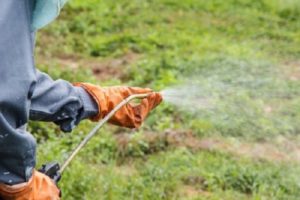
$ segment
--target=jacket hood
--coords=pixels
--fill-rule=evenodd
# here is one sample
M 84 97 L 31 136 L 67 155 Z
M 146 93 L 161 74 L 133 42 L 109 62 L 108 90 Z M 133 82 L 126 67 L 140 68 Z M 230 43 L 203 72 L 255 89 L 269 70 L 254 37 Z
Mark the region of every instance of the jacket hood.
M 58 15 L 59 17 L 59 14 L 62 8 L 68 0 L 35 0 L 35 5 L 32 16 L 32 20 L 31 27 L 32 31 L 35 31 L 42 28 L 50 23 L 55 20 Z

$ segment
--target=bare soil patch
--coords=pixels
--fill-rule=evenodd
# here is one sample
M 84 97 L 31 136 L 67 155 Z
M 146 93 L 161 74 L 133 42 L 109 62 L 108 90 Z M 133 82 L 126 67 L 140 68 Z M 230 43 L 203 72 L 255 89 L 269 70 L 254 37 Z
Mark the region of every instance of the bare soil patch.
M 126 71 L 130 65 L 137 61 L 140 56 L 139 55 L 132 52 L 130 52 L 118 58 L 110 59 L 105 60 L 101 62 L 91 62 L 87 63 L 93 71 L 93 74 L 100 80 L 107 80 L 111 78 L 112 77 L 123 80 L 126 76 Z
M 44 56 L 37 59 L 37 63 L 42 64 L 49 64 L 50 61 L 56 63 L 63 68 L 70 68 L 72 69 L 85 68 L 92 71 L 93 75 L 98 79 L 104 81 L 111 79 L 118 79 L 122 80 L 126 79 L 126 71 L 130 65 L 136 62 L 140 57 L 140 55 L 132 52 L 128 52 L 128 53 L 116 58 L 111 58 L 101 59 L 95 58 L 83 58 L 78 55 L 70 54 L 61 54 L 54 58 L 48 58 Z
M 248 142 L 239 140 L 235 138 L 212 138 L 198 138 L 192 131 L 176 131 L 170 130 L 163 133 L 156 133 L 150 132 L 144 133 L 140 140 L 147 144 L 148 148 L 144 153 L 153 153 L 170 148 L 175 148 L 184 147 L 194 151 L 218 151 L 230 153 L 237 156 L 250 157 L 248 158 L 259 160 L 264 160 L 282 162 L 300 162 L 300 146 L 296 140 L 279 136 L 272 139 L 272 141 L 254 142 Z M 120 152 L 125 152 L 128 147 L 132 142 L 131 135 L 127 134 L 117 134 L 116 138 Z
M 207 191 L 204 191 L 200 189 L 197 189 L 196 187 L 189 185 L 184 185 L 179 188 L 179 192 L 181 195 L 182 196 L 188 199 L 192 199 L 200 196 L 202 197 L 206 197 L 208 198 L 213 194 Z
M 288 78 L 290 80 L 295 81 L 299 81 L 300 79 L 300 61 L 288 61 L 283 64 L 283 70 Z

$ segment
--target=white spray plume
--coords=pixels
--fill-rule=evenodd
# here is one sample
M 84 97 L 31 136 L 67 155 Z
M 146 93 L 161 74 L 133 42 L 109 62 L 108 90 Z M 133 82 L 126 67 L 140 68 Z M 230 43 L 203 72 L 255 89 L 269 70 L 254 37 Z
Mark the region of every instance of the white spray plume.
M 182 84 L 167 88 L 161 91 L 164 101 L 173 105 L 182 111 L 194 114 L 195 118 L 207 121 L 214 124 L 221 129 L 221 133 L 235 135 L 258 135 L 291 132 L 296 132 L 300 127 L 296 118 L 299 115 L 293 115 L 289 109 L 287 102 L 294 103 L 299 97 L 299 93 L 292 86 L 296 83 L 288 81 L 278 66 L 263 62 L 249 62 L 226 60 L 201 69 L 199 72 L 195 72 L 192 76 L 184 80 L 180 80 Z M 259 134 L 255 134 L 259 131 Z
M 164 101 L 172 104 L 176 106 L 181 108 L 183 110 L 187 110 L 190 112 L 194 112 L 198 111 L 202 109 L 207 109 L 212 108 L 214 103 L 212 98 L 204 93 L 200 86 L 196 85 L 185 84 L 180 86 L 165 89 L 165 90 L 161 91 Z

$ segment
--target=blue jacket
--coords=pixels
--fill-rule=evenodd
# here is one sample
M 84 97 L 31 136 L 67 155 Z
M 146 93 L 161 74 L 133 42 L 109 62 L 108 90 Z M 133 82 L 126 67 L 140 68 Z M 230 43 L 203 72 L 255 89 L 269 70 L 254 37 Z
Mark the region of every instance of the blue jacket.
M 34 34 L 31 27 L 40 28 L 53 20 L 57 15 L 63 3 L 62 1 L 54 0 L 0 0 L 0 183 L 12 185 L 24 182 L 29 180 L 35 167 L 35 161 L 36 143 L 34 137 L 26 130 L 26 125 L 29 120 L 49 121 L 54 122 L 60 126 L 62 130 L 69 131 L 81 120 L 96 114 L 98 112 L 97 107 L 89 95 L 83 89 L 73 86 L 69 82 L 62 80 L 53 80 L 46 74 L 41 72 L 35 68 L 33 49 L 34 49 Z M 60 2 L 60 8 L 53 7 L 55 2 Z M 50 6 L 48 11 L 46 5 Z

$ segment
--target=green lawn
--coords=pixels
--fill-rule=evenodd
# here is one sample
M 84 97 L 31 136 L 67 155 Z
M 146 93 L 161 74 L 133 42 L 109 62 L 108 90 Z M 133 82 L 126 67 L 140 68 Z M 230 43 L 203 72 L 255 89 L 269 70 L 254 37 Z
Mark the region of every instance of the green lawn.
M 117 0 L 112 2 L 105 0 L 72 0 L 64 9 L 57 21 L 38 33 L 36 56 L 38 67 L 56 79 L 61 78 L 71 81 L 83 81 L 103 85 L 126 85 L 150 87 L 159 90 L 178 85 L 194 85 L 199 93 L 213 103 L 213 108 L 203 109 L 192 113 L 183 108 L 165 103 L 152 113 L 140 130 L 134 131 L 106 125 L 79 155 L 65 173 L 60 184 L 63 192 L 63 199 L 158 199 L 288 199 L 296 199 L 300 196 L 299 163 L 300 102 L 300 3 L 296 0 L 188 0 L 184 1 L 168 0 Z M 55 125 L 43 123 L 30 123 L 30 130 L 39 140 L 39 163 L 55 160 L 62 162 L 74 147 L 94 125 L 90 122 L 83 122 L 70 134 L 61 133 Z M 205 145 L 203 141 L 216 141 Z

